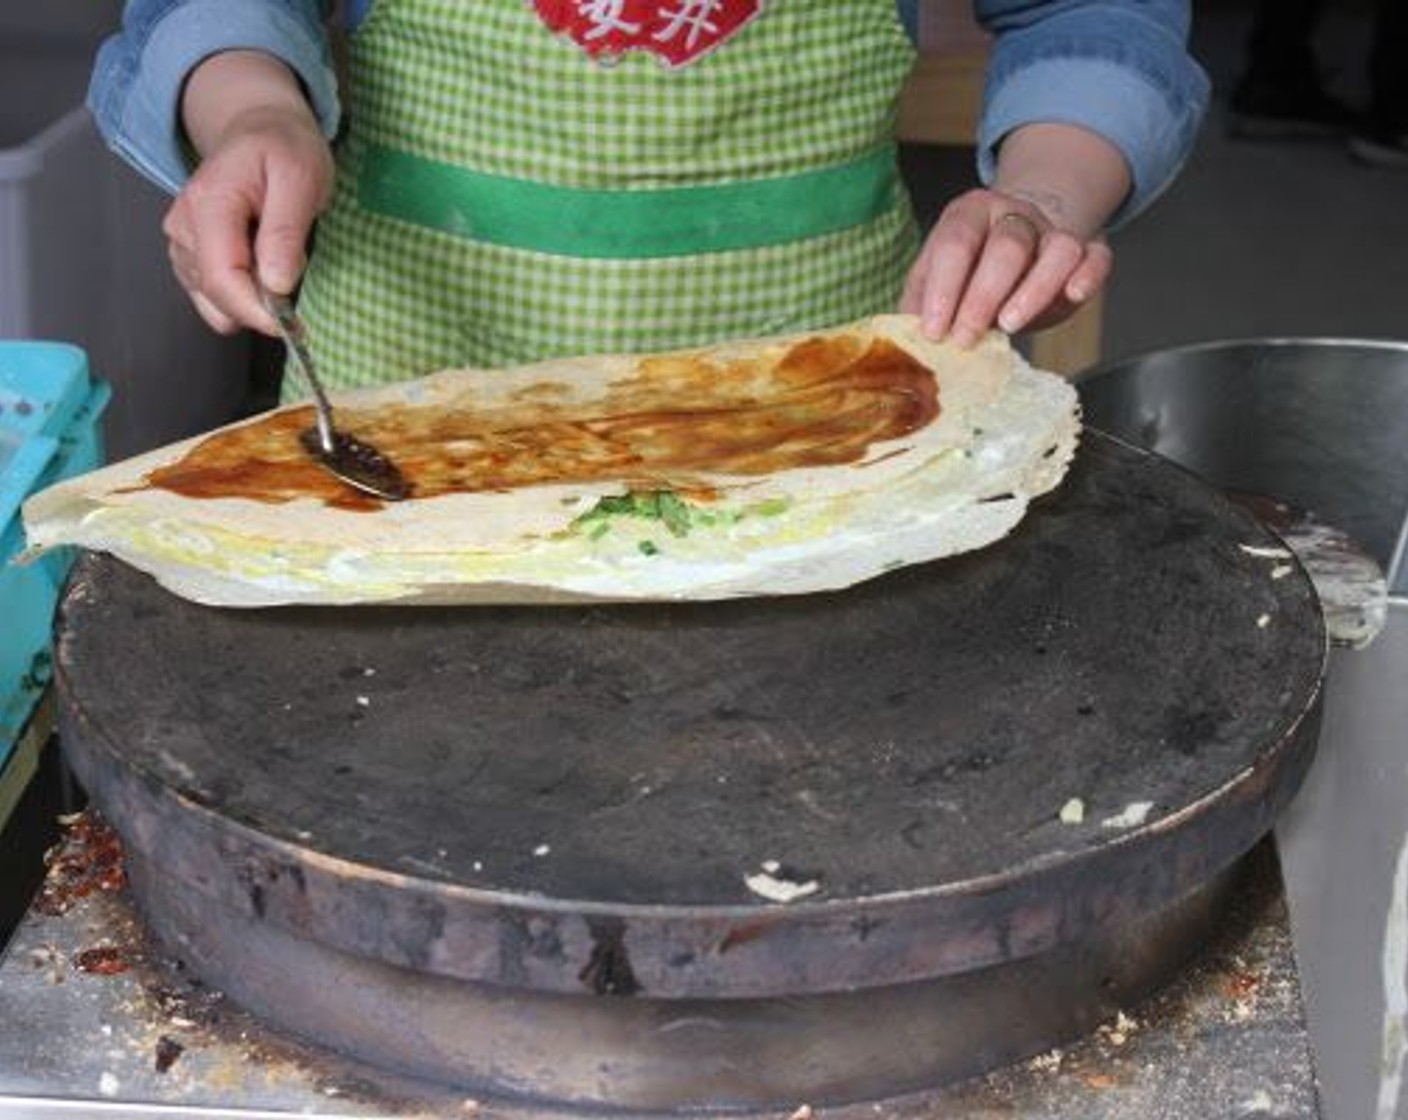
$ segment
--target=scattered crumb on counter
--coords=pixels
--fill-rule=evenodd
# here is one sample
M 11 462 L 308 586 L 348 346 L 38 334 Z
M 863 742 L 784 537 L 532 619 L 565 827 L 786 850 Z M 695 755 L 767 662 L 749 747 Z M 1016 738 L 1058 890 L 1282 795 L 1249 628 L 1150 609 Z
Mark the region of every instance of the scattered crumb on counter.
M 1139 1028 L 1139 1022 L 1120 1010 L 1113 1021 L 1102 1025 L 1097 1031 L 1098 1037 L 1106 1043 L 1116 1048 L 1124 1046 Z
M 169 1071 L 176 1061 L 185 1050 L 185 1046 L 167 1034 L 163 1034 L 158 1037 L 155 1045 L 154 1058 L 154 1068 L 156 1072 L 164 1074 Z
M 1268 627 L 1271 621 L 1271 615 L 1264 613 L 1257 618 L 1256 624 L 1259 629 L 1264 629 Z
M 131 967 L 131 963 L 119 947 L 106 942 L 74 952 L 71 963 L 77 971 L 100 976 L 111 976 L 125 972 Z
M 1081 798 L 1070 798 L 1062 807 L 1059 812 L 1059 818 L 1061 823 L 1069 825 L 1078 825 L 1084 822 L 1085 816 L 1085 805 Z

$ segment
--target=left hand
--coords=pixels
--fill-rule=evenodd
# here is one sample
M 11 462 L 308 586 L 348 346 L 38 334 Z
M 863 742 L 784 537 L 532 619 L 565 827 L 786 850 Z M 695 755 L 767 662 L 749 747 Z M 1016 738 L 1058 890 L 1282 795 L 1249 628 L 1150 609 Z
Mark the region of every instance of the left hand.
M 907 278 L 899 310 L 919 315 L 923 332 L 935 340 L 948 336 L 960 347 L 971 347 L 993 325 L 1008 333 L 1051 325 L 1067 317 L 1102 288 L 1112 269 L 1112 253 L 1101 236 L 1085 237 L 1057 226 L 1036 204 L 1017 196 L 983 188 L 968 191 L 945 207 Z

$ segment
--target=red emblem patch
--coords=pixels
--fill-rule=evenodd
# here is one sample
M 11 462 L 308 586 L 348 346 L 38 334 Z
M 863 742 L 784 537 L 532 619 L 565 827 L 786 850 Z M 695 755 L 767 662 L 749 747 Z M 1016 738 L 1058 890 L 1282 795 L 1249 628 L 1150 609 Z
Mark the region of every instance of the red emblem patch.
M 727 41 L 761 12 L 762 0 L 533 0 L 535 11 L 550 30 L 568 37 L 593 58 L 612 58 L 630 50 L 644 50 L 655 55 L 671 67 L 683 67 Z

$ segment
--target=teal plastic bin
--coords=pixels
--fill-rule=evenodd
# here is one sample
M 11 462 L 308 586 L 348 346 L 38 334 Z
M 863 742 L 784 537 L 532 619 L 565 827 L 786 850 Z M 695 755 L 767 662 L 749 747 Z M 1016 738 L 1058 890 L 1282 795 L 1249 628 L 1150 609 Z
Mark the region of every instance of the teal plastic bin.
M 25 545 L 19 507 L 28 496 L 54 482 L 98 467 L 104 459 L 100 419 L 111 394 L 108 385 L 91 377 L 85 351 L 62 343 L 0 341 L 0 712 L 0 775 L 51 675 L 50 649 L 53 618 L 59 594 L 72 557 L 62 549 L 27 564 L 14 561 Z

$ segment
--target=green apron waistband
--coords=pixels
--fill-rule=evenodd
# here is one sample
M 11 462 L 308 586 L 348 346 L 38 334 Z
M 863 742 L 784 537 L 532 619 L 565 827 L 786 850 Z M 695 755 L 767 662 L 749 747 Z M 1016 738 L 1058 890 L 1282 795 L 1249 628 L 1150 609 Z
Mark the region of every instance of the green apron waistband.
M 787 176 L 714 185 L 627 190 L 580 189 L 482 173 L 377 145 L 367 145 L 360 160 L 358 199 L 363 208 L 378 214 L 480 242 L 579 258 L 634 259 L 690 255 L 760 247 L 811 238 L 857 226 L 885 214 L 894 204 L 897 178 L 895 147 L 889 144 L 853 162 Z

